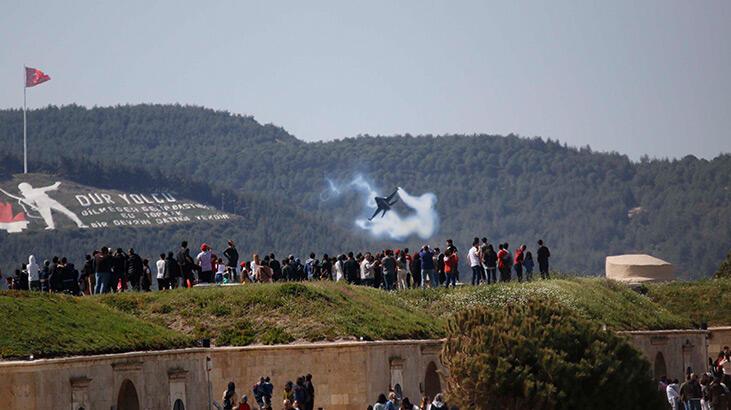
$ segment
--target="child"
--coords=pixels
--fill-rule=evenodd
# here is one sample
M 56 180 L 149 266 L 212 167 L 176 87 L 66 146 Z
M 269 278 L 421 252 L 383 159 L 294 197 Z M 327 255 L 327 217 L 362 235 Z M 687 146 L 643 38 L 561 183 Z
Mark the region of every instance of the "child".
M 523 267 L 525 271 L 527 281 L 531 281 L 532 280 L 532 276 L 534 265 L 534 263 L 532 255 L 530 251 L 528 251 L 525 256 L 523 263 Z
M 217 264 L 217 269 L 215 275 L 215 282 L 218 286 L 224 282 L 224 275 L 226 272 L 226 268 L 225 264 L 221 261 L 219 260 Z

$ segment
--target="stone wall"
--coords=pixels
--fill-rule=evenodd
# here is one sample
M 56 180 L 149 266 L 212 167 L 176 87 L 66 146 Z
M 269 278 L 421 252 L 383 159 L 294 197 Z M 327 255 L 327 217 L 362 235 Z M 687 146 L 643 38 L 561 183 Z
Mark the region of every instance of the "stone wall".
M 657 379 L 662 376 L 683 380 L 687 368 L 691 367 L 694 372 L 704 372 L 707 368 L 708 349 L 707 344 L 708 331 L 700 330 L 663 330 L 659 331 L 645 331 L 623 332 L 635 347 L 642 352 L 646 359 L 650 362 L 653 376 Z
M 270 376 L 275 387 L 273 407 L 280 408 L 283 384 L 311 372 L 316 390 L 315 406 L 330 410 L 362 409 L 390 386 L 400 386 L 405 396 L 417 400 L 427 388 L 441 390 L 439 353 L 441 341 L 386 341 L 380 342 L 353 342 L 231 348 L 189 349 L 159 352 L 130 353 L 17 362 L 0 362 L 0 408 L 9 410 L 46 409 L 162 410 L 174 408 L 176 401 L 180 400 L 178 409 L 207 409 L 208 381 L 210 377 L 212 398 L 219 401 L 229 381 L 236 382 L 238 395 L 248 394 L 253 402 L 251 387 L 262 376 Z
M 210 381 L 213 399 L 220 401 L 229 380 L 236 383 L 238 397 L 246 393 L 253 403 L 251 388 L 261 376 L 270 376 L 274 385 L 274 408 L 280 408 L 284 382 L 312 373 L 316 391 L 315 408 L 330 410 L 362 410 L 390 387 L 400 386 L 404 396 L 417 402 L 423 393 L 432 396 L 445 387 L 444 370 L 439 360 L 441 340 L 421 341 L 392 341 L 321 343 L 297 345 L 203 348 L 155 352 L 141 352 L 18 362 L 0 362 L 0 410 L 48 409 L 93 410 L 164 410 L 207 409 L 208 387 Z M 705 370 L 708 354 L 707 340 L 715 341 L 728 340 L 731 335 L 731 328 L 723 328 L 716 334 L 698 330 L 624 332 L 631 342 L 651 363 L 654 377 L 665 376 L 681 379 L 688 365 L 696 371 Z

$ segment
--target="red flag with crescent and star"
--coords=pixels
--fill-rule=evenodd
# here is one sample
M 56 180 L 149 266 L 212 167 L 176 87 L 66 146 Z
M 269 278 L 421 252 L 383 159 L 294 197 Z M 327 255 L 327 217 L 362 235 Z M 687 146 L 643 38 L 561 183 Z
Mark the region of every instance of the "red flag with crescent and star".
M 42 83 L 50 80 L 50 76 L 46 74 L 42 71 L 38 69 L 29 67 L 25 67 L 26 74 L 26 78 L 25 87 L 32 87 L 38 85 Z

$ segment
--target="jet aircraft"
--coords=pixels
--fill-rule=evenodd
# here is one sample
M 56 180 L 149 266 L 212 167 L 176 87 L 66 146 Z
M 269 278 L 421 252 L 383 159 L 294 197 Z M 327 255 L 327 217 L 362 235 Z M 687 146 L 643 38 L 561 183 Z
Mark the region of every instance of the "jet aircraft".
M 375 201 L 377 205 L 377 208 L 372 217 L 368 219 L 370 221 L 376 217 L 381 211 L 382 213 L 381 217 L 384 217 L 387 211 L 391 209 L 391 208 L 398 200 L 398 198 L 392 201 L 398 192 L 398 188 L 391 194 L 387 197 L 375 197 Z

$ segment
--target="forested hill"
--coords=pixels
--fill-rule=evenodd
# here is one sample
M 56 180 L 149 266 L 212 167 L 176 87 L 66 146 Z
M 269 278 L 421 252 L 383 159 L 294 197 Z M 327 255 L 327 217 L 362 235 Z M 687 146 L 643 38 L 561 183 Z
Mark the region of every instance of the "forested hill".
M 329 142 L 303 143 L 276 126 L 259 124 L 252 118 L 195 107 L 163 105 L 142 105 L 87 109 L 76 106 L 29 111 L 30 168 L 40 161 L 50 172 L 93 162 L 98 170 L 140 169 L 152 176 L 164 176 L 184 184 L 187 178 L 206 183 L 212 189 L 254 195 L 269 204 L 295 210 L 319 222 L 306 228 L 314 251 L 344 233 L 343 246 L 351 245 L 361 235 L 352 218 L 362 210 L 362 202 L 352 194 L 328 201 L 322 201 L 328 178 L 343 183 L 361 173 L 383 193 L 398 185 L 415 194 L 434 191 L 441 223 L 438 234 L 429 242 L 441 245 L 447 237 L 453 237 L 464 250 L 473 236 L 487 236 L 494 242 L 526 243 L 533 249 L 537 238 L 544 238 L 552 249 L 554 267 L 569 272 L 602 273 L 605 255 L 630 252 L 647 252 L 676 264 L 682 273 L 702 277 L 712 274 L 731 246 L 731 155 L 722 155 L 710 161 L 689 156 L 679 160 L 653 160 L 633 163 L 624 155 L 572 148 L 550 140 L 479 135 L 360 137 Z M 22 113 L 17 110 L 0 111 L 0 147 L 16 160 L 22 153 Z M 268 242 L 280 253 L 288 251 L 289 228 L 278 224 L 280 228 Z M 133 181 L 118 176 L 114 188 L 121 189 Z M 255 249 L 261 237 L 241 237 Z M 423 240 L 412 238 L 403 245 L 418 246 Z M 260 210 L 261 215 L 274 215 L 271 210 Z M 333 253 L 343 249 L 322 249 Z

